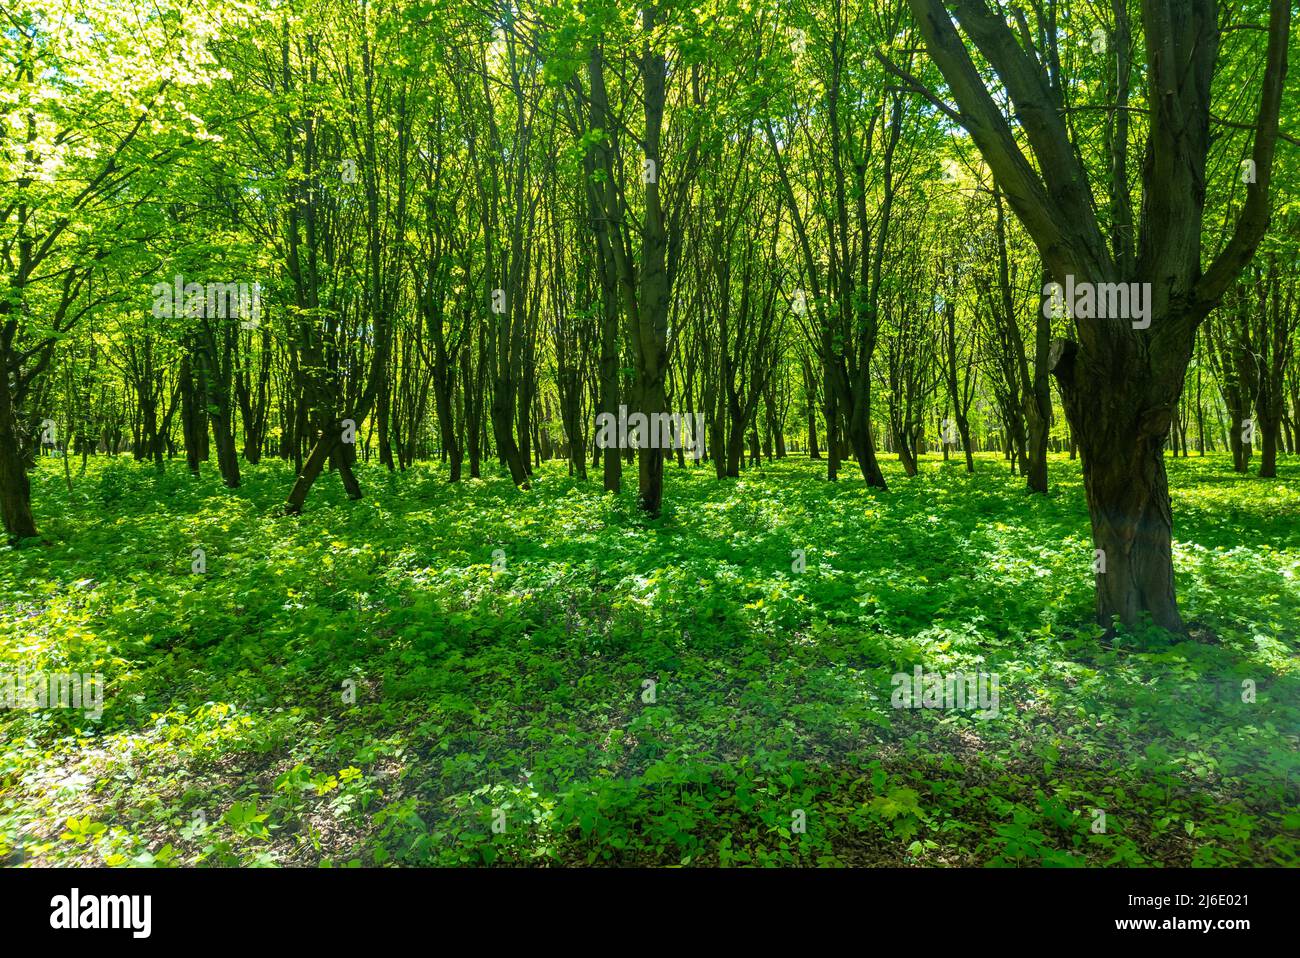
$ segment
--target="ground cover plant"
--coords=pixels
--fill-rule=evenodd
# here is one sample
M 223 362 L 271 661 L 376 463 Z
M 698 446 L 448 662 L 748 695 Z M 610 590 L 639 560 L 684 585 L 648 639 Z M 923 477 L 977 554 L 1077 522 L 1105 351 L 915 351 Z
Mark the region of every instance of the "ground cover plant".
M 1031 497 L 995 457 L 980 457 L 975 475 L 936 460 L 890 494 L 818 480 L 815 463 L 793 458 L 751 469 L 739 483 L 721 487 L 704 467 L 667 470 L 674 506 L 656 519 L 641 518 L 631 495 L 601 495 L 550 464 L 522 496 L 505 476 L 448 486 L 432 467 L 395 475 L 360 469 L 374 495 L 356 504 L 327 489 L 317 510 L 297 520 L 278 515 L 283 466 L 251 468 L 240 491 L 121 459 L 96 461 L 69 495 L 53 459 L 36 476 L 48 546 L 5 552 L 0 587 L 13 599 L 0 618 L 3 666 L 105 673 L 104 713 L 0 711 L 0 856 L 27 864 L 302 864 L 1295 865 L 1299 851 L 1300 472 L 1289 462 L 1276 482 L 1234 474 L 1224 455 L 1171 463 L 1178 522 L 1175 553 L 1189 635 L 1089 626 L 1092 556 L 1077 464 L 1052 458 L 1053 494 Z M 999 714 L 891 708 L 891 676 L 917 667 L 999 674 Z M 192 572 L 192 549 L 206 550 L 207 572 Z

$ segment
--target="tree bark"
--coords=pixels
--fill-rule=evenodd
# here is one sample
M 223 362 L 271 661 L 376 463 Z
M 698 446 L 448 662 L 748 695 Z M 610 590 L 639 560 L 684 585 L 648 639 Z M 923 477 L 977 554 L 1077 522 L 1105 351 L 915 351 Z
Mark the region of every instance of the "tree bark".
M 37 531 L 31 507 L 30 483 L 21 452 L 19 428 L 8 383 L 0 381 L 0 514 L 3 518 L 5 531 L 12 542 L 37 536 Z M 8 356 L 0 355 L 0 370 L 8 369 Z

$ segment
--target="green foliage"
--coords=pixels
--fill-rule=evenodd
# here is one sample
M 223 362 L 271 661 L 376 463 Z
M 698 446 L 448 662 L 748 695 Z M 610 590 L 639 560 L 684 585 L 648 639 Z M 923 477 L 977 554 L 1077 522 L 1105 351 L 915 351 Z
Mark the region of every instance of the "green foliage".
M 128 865 L 651 864 L 678 866 L 1300 864 L 1297 780 L 1300 475 L 1289 460 L 1276 483 L 1233 474 L 1225 457 L 1171 461 L 1180 593 L 1191 636 L 1136 630 L 1104 644 L 1092 625 L 1091 554 L 1077 464 L 1054 458 L 1052 496 L 1027 497 L 999 460 L 981 457 L 975 476 L 933 461 L 912 481 L 891 470 L 889 494 L 819 480 L 807 460 L 772 463 L 722 485 L 706 470 L 667 469 L 669 511 L 645 521 L 629 495 L 606 497 L 544 465 L 536 489 L 520 496 L 504 477 L 450 485 L 431 467 L 392 476 L 361 466 L 371 497 L 353 504 L 324 482 L 314 511 L 296 520 L 275 514 L 288 472 L 280 462 L 247 468 L 243 489 L 122 461 L 94 461 L 70 497 L 50 462 L 35 477 L 48 546 L 0 551 L 0 669 L 100 671 L 107 682 L 101 719 L 74 710 L 0 711 L 0 860 Z M 1000 715 L 983 721 L 967 711 L 891 709 L 891 675 L 919 666 L 999 674 Z M 207 573 L 190 572 L 193 547 L 207 550 Z M 806 572 L 793 572 L 790 553 L 806 549 Z M 1256 702 L 1243 702 L 1243 680 L 1256 684 Z

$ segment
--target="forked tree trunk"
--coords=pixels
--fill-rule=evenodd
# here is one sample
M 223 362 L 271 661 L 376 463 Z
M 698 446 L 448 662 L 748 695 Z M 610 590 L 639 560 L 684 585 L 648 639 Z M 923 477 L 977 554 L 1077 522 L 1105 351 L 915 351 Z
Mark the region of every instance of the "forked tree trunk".
M 352 468 L 352 464 L 355 460 L 355 446 L 340 444 L 335 450 L 333 454 L 345 492 L 351 500 L 360 500 L 364 495 Z
M 219 470 L 222 476 L 223 484 L 229 488 L 238 488 L 241 484 L 241 479 L 237 452 L 231 424 L 223 417 L 213 417 L 214 434 L 216 439 Z
M 903 466 L 905 474 L 909 477 L 915 477 L 918 473 L 918 462 L 911 444 L 904 430 L 899 430 L 894 434 L 898 450 L 898 457 Z
M 745 418 L 737 410 L 733 410 L 729 423 L 727 435 L 725 462 L 725 468 L 720 478 L 738 478 L 740 474 L 740 467 L 744 452 L 744 430 Z
M 848 422 L 847 437 L 864 480 L 868 486 L 885 490 L 887 486 L 877 458 L 868 417 L 869 403 L 869 390 L 866 397 L 854 407 L 854 413 Z
M 334 448 L 340 442 L 339 435 L 332 432 L 329 436 L 322 434 L 313 445 L 292 488 L 284 509 L 286 515 L 296 515 L 300 514 L 310 489 L 322 471 Z
M 224 483 L 228 488 L 239 488 L 241 480 L 235 444 L 229 386 L 229 350 L 222 359 L 217 357 L 214 337 L 209 334 L 206 345 L 200 345 L 199 354 L 200 392 L 203 397 L 205 407 L 211 411 L 210 420 L 217 449 L 218 467 Z
M 334 421 L 321 430 L 306 459 L 287 500 L 284 509 L 286 515 L 300 515 L 310 489 L 323 470 L 326 463 L 332 460 L 339 470 L 341 480 L 349 497 L 354 500 L 362 498 L 362 492 L 351 467 L 350 454 L 342 441 L 343 426 L 341 421 Z
M 959 435 L 961 439 L 965 456 L 966 470 L 968 474 L 973 474 L 975 470 L 972 449 L 972 445 L 968 418 L 964 415 L 959 415 L 957 421 Z
M 498 408 L 497 404 L 493 403 L 491 414 L 495 442 L 502 461 L 507 468 L 515 485 L 522 489 L 529 489 L 529 478 L 526 464 L 512 431 L 508 412 Z
M 453 403 L 454 383 L 450 372 L 451 364 L 443 351 L 439 358 L 440 365 L 436 367 L 433 373 L 433 388 L 443 453 L 448 459 L 450 466 L 449 482 L 458 483 L 461 478 L 463 451 L 457 437 L 456 424 L 453 415 Z

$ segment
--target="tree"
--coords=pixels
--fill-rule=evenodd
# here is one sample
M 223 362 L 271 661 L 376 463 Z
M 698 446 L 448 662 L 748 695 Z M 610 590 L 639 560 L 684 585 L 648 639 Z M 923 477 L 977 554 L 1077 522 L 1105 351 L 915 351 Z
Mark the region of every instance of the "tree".
M 1147 79 L 1147 140 L 1141 175 L 1141 214 L 1133 224 L 1131 186 L 1124 168 L 1131 128 L 1116 123 L 1108 174 L 1098 186 L 1108 199 L 1109 236 L 1093 204 L 1094 186 L 1077 134 L 1069 129 L 1056 49 L 1057 4 L 1051 0 L 1041 7 L 1041 31 L 1052 43 L 1037 43 L 1023 13 L 1012 24 L 983 0 L 909 0 L 929 52 L 945 79 L 967 129 L 1058 284 L 1135 284 L 1149 292 L 1149 324 L 1073 314 L 1076 338 L 1052 343 L 1052 365 L 1071 428 L 1079 443 L 1095 547 L 1105 554 L 1105 571 L 1096 575 L 1098 622 L 1135 625 L 1145 616 L 1171 631 L 1183 629 L 1175 593 L 1172 557 L 1172 515 L 1162 451 L 1184 383 L 1197 329 L 1253 254 L 1269 223 L 1269 192 L 1290 33 L 1290 12 L 1287 0 L 1272 0 L 1252 153 L 1254 176 L 1231 237 L 1203 269 L 1207 160 L 1211 137 L 1211 87 L 1220 41 L 1221 12 L 1214 0 L 1142 0 L 1141 11 Z M 1111 34 L 1119 79 L 1104 107 L 1129 113 L 1132 30 L 1126 1 L 1113 0 Z M 971 54 L 978 52 L 1010 99 L 1017 128 L 1006 118 Z M 1022 131 L 1028 157 L 1016 132 Z

